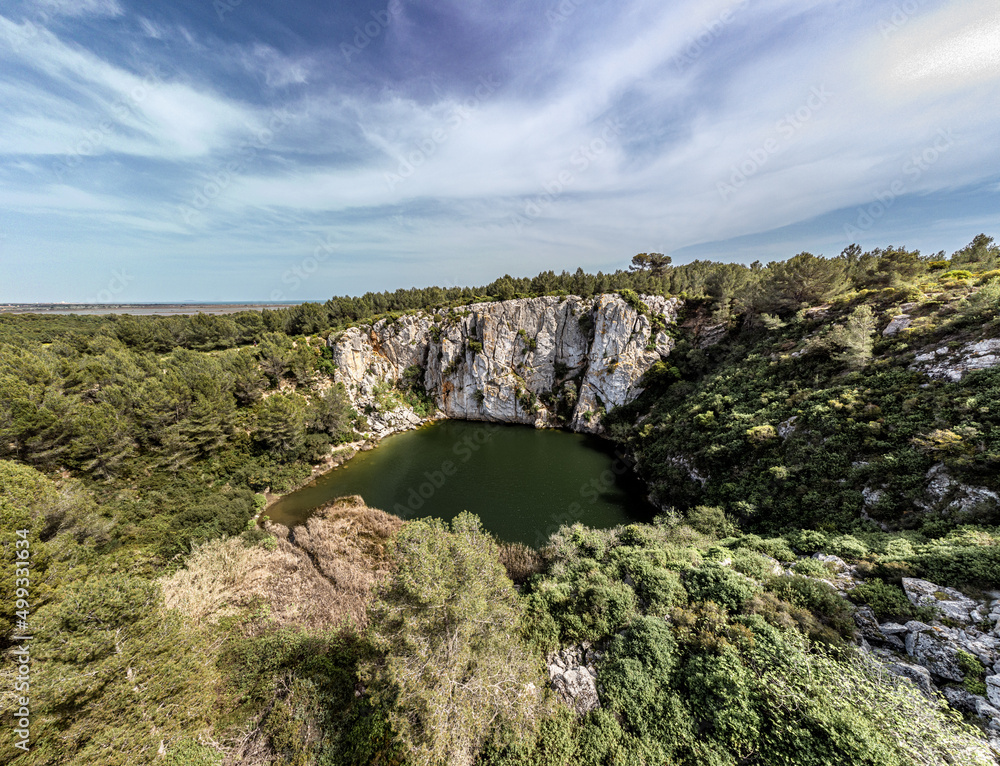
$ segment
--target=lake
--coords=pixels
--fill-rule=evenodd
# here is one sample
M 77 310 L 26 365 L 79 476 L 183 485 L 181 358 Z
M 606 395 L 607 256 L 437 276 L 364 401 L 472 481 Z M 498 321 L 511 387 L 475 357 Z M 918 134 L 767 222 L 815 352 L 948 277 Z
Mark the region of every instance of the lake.
M 578 522 L 601 529 L 625 523 L 650 521 L 656 511 L 645 499 L 645 487 L 607 443 L 593 436 L 521 426 L 446 420 L 385 438 L 375 449 L 362 453 L 307 485 L 279 499 L 265 512 L 273 521 L 290 526 L 304 522 L 315 508 L 336 497 L 358 494 L 371 506 L 407 518 L 433 516 L 449 520 L 465 509 L 479 516 L 484 526 L 502 540 L 540 546 L 560 525 Z

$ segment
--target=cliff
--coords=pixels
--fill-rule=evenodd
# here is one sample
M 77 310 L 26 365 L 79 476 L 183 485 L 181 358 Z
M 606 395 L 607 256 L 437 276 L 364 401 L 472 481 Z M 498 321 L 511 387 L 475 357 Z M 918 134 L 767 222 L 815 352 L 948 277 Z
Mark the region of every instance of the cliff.
M 348 330 L 330 338 L 337 380 L 344 384 L 357 410 L 367 414 L 372 431 L 378 436 L 411 427 L 421 420 L 410 407 L 393 399 L 390 387 L 405 377 L 418 379 L 443 415 L 450 418 L 529 424 L 539 427 L 563 425 L 580 432 L 598 432 L 600 414 L 635 398 L 640 392 L 639 379 L 655 363 L 668 356 L 674 342 L 665 329 L 675 322 L 679 301 L 656 296 L 641 296 L 642 305 L 607 293 L 587 300 L 576 296 L 508 300 L 412 314 Z

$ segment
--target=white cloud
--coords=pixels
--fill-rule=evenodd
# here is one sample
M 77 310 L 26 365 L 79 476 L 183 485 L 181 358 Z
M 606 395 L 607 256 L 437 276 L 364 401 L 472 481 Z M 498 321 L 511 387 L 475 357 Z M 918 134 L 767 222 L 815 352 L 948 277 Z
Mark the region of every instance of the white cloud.
M 38 4 L 44 10 L 55 14 L 67 16 L 104 16 L 115 17 L 123 14 L 124 12 L 117 0 L 39 0 Z
M 0 138 L 9 153 L 65 154 L 97 132 L 102 135 L 93 152 L 115 151 L 139 156 L 178 159 L 205 156 L 214 151 L 231 151 L 242 137 L 258 130 L 267 122 L 266 113 L 210 91 L 174 80 L 153 66 L 145 76 L 110 64 L 87 50 L 65 43 L 47 29 L 36 28 L 29 45 L 0 52 L 0 58 L 43 76 L 45 80 L 0 75 L 0 87 L 9 116 L 0 129 Z M 22 28 L 0 16 L 0 30 L 9 36 Z

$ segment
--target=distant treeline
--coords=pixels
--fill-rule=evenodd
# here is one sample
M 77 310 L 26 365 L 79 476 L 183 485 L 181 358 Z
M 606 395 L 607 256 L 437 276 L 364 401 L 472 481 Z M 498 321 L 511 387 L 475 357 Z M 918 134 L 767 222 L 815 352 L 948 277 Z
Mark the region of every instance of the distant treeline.
M 632 259 L 631 269 L 590 275 L 579 268 L 574 272 L 544 271 L 533 277 L 503 276 L 484 286 L 443 288 L 437 286 L 332 297 L 324 303 L 307 303 L 283 309 L 241 312 L 226 316 L 205 315 L 160 317 L 113 316 L 111 333 L 130 348 L 164 354 L 177 347 L 205 351 L 252 345 L 273 332 L 294 336 L 320 334 L 415 310 L 428 310 L 483 301 L 554 295 L 578 295 L 584 297 L 627 290 L 642 294 L 672 295 L 710 301 L 720 316 L 793 313 L 804 305 L 814 305 L 852 291 L 909 286 L 931 271 L 970 270 L 980 272 L 1000 268 L 1000 247 L 982 233 L 948 259 L 942 251 L 930 256 L 895 246 L 865 251 L 853 244 L 832 259 L 803 252 L 784 261 L 750 265 L 699 260 L 675 266 L 663 254 L 639 254 Z M 42 341 L 69 334 L 75 336 L 108 331 L 104 317 L 14 317 L 0 316 L 0 341 L 29 337 Z M 18 321 L 16 333 L 5 330 Z

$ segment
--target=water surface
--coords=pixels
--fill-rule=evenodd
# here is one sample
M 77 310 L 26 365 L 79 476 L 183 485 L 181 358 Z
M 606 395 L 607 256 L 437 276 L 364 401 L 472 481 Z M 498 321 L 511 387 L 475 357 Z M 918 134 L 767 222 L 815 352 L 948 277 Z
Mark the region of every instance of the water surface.
M 485 527 L 502 539 L 538 546 L 561 525 L 578 521 L 590 526 L 604 528 L 635 521 L 649 521 L 656 511 L 645 501 L 644 488 L 620 458 L 602 441 L 593 436 L 516 426 L 448 420 L 385 438 L 375 449 L 360 454 L 306 486 L 278 500 L 266 513 L 273 520 L 288 526 L 304 522 L 315 508 L 337 496 L 360 494 L 369 505 L 409 519 L 429 516 L 450 519 L 465 509 L 479 516 Z

